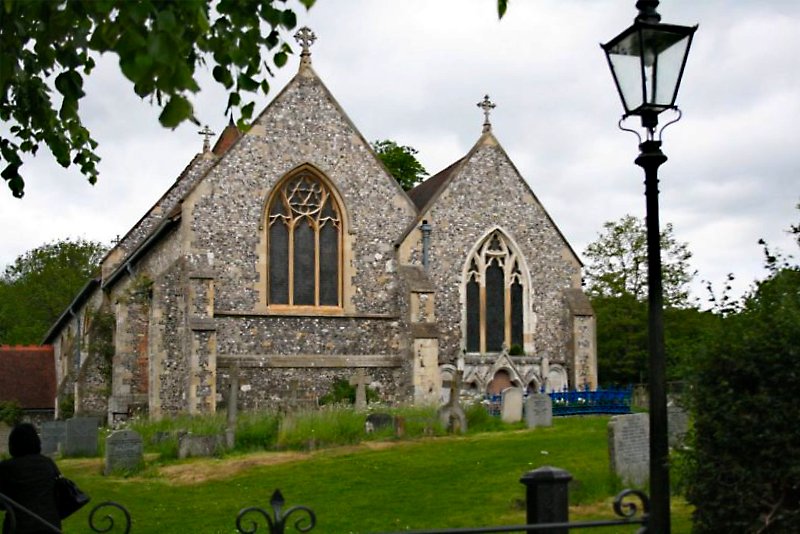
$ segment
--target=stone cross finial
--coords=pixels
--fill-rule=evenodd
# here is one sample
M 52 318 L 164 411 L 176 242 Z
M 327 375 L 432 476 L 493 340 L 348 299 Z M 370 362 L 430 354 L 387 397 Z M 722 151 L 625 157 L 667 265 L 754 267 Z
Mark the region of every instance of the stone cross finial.
M 295 40 L 300 44 L 302 48 L 301 57 L 306 57 L 310 56 L 310 46 L 317 40 L 316 36 L 310 28 L 304 26 L 297 31 L 294 35 Z
M 205 125 L 203 129 L 197 133 L 204 136 L 203 148 L 203 152 L 205 153 L 210 151 L 210 139 L 215 133 L 210 129 L 208 125 Z
M 483 133 L 491 132 L 491 124 L 489 118 L 489 114 L 497 105 L 489 100 L 489 95 L 485 95 L 483 101 L 477 103 L 477 107 L 481 108 L 485 116 L 485 120 L 483 126 Z

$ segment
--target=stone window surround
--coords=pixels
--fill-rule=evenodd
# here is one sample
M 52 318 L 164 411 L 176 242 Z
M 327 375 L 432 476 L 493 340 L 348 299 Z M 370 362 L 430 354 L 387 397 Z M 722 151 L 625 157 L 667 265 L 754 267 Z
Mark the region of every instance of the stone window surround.
M 472 352 L 466 353 L 467 341 L 467 305 L 466 290 L 470 275 L 470 268 L 473 258 L 479 255 L 480 250 L 493 234 L 498 233 L 502 236 L 511 254 L 518 262 L 521 273 L 520 280 L 522 286 L 523 330 L 524 351 L 531 354 L 534 350 L 533 337 L 533 315 L 531 311 L 531 300 L 532 284 L 529 270 L 524 256 L 510 233 L 500 226 L 495 225 L 478 238 L 466 256 L 462 270 L 461 283 L 459 287 L 461 315 L 461 342 L 462 350 L 467 354 L 502 354 L 498 352 Z M 510 337 L 510 303 L 507 302 L 505 328 L 507 341 Z M 485 313 L 481 313 L 481 347 L 485 347 L 485 338 L 484 334 L 485 322 Z M 478 281 L 482 291 L 485 290 L 485 277 L 481 276 Z M 508 299 L 509 278 L 506 273 L 506 291 Z
M 321 315 L 349 315 L 353 312 L 348 305 L 352 299 L 351 272 L 352 250 L 348 209 L 341 194 L 335 185 L 325 174 L 310 163 L 303 163 L 287 172 L 278 180 L 265 197 L 263 205 L 260 226 L 260 241 L 258 247 L 259 262 L 257 267 L 262 276 L 258 285 L 259 301 L 253 312 L 258 315 L 314 316 Z M 285 183 L 298 175 L 306 173 L 311 174 L 324 184 L 337 206 L 340 220 L 339 238 L 339 306 L 293 305 L 268 305 L 269 288 L 268 284 L 269 268 L 269 210 L 273 201 Z

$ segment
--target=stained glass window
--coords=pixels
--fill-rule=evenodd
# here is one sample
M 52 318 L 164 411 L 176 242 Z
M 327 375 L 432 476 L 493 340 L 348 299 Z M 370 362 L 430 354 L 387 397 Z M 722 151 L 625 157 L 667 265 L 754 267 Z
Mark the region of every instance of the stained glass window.
M 504 343 L 508 349 L 514 344 L 524 347 L 524 299 L 526 288 L 518 256 L 505 235 L 498 230 L 486 237 L 471 258 L 466 283 L 466 314 L 466 351 L 471 352 L 500 352 Z
M 341 242 L 342 230 L 340 208 L 326 183 L 310 171 L 302 171 L 280 184 L 271 201 L 268 210 L 268 293 L 270 305 L 341 307 Z

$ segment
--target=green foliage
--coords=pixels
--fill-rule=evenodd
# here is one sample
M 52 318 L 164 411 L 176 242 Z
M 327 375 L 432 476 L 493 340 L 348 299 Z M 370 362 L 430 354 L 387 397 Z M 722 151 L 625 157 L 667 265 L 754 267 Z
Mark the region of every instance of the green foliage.
M 517 344 L 512 344 L 509 349 L 508 352 L 509 355 L 513 355 L 517 356 L 524 355 L 524 351 L 523 347 Z
M 646 301 L 648 292 L 647 277 L 647 239 L 645 222 L 631 215 L 627 215 L 618 221 L 609 221 L 604 224 L 604 231 L 595 242 L 588 245 L 584 253 L 589 262 L 585 269 L 589 291 L 592 296 L 617 297 L 626 294 L 633 295 L 638 301 Z M 661 231 L 662 279 L 665 306 L 674 307 L 683 307 L 689 304 L 689 285 L 697 272 L 691 270 L 688 262 L 692 255 L 686 243 L 680 243 L 674 237 L 672 225 L 668 223 Z
M 339 378 L 333 382 L 333 386 L 331 392 L 319 398 L 319 404 L 323 406 L 331 404 L 342 404 L 344 403 L 355 404 L 356 396 L 356 387 L 351 385 L 347 379 Z M 365 389 L 366 399 L 368 403 L 377 402 L 380 400 L 380 396 L 374 389 L 367 386 Z
M 591 299 L 597 322 L 598 372 L 603 385 L 615 384 L 624 386 L 629 384 L 645 382 L 648 377 L 648 307 L 646 302 L 641 302 L 628 293 L 617 296 L 596 296 Z M 664 313 L 665 337 L 665 349 L 668 377 L 673 380 L 684 379 L 691 374 L 689 366 L 695 354 L 702 349 L 709 329 L 715 320 L 713 313 L 701 311 L 695 308 L 665 308 Z
M 79 239 L 74 241 L 68 239 L 46 244 L 25 253 L 8 266 L 0 277 L 0 343 L 17 344 L 38 344 L 47 331 L 64 311 L 89 278 L 93 276 L 106 249 L 103 245 L 97 242 Z
M 64 394 L 59 400 L 59 419 L 63 421 L 72 418 L 74 414 L 75 410 L 75 398 L 74 393 L 70 392 L 71 393 Z
M 268 91 L 271 66 L 282 67 L 292 51 L 281 33 L 296 27 L 296 14 L 279 0 L 185 0 L 178 2 L 147 0 L 132 2 L 53 0 L 49 1 L 5 0 L 0 7 L 0 120 L 10 125 L 10 135 L 0 135 L 0 159 L 6 164 L 1 174 L 16 198 L 24 195 L 24 180 L 19 171 L 24 153 L 34 156 L 43 142 L 63 168 L 75 164 L 93 185 L 98 177 L 96 142 L 81 121 L 80 102 L 84 95 L 84 78 L 92 73 L 97 55 L 108 53 L 118 57 L 121 73 L 132 83 L 135 94 L 163 108 L 159 120 L 164 127 L 173 128 L 188 119 L 196 122 L 190 97 L 200 89 L 196 79 L 197 68 L 211 68 L 214 79 L 229 92 L 228 111 L 235 107 L 240 110 L 239 128 L 244 129 L 253 112 L 253 102 L 244 103 L 243 94 Z M 315 0 L 300 0 L 309 9 Z M 47 85 L 51 79 L 57 94 Z
M 389 140 L 383 140 L 381 141 L 375 141 L 372 146 L 379 158 L 404 190 L 408 191 L 423 181 L 425 176 L 429 174 L 414 156 L 419 152 L 410 146 L 399 146 L 396 142 Z
M 97 310 L 87 309 L 88 318 L 88 324 L 87 335 L 89 342 L 87 348 L 90 358 L 97 358 L 101 371 L 106 380 L 107 394 L 110 394 L 112 372 L 111 374 L 113 357 L 115 352 L 114 337 L 114 333 L 116 326 L 116 316 L 105 306 Z
M 366 414 L 342 406 L 331 406 L 317 410 L 296 412 L 281 418 L 276 444 L 279 449 L 303 449 L 357 443 L 364 438 Z
M 14 426 L 21 421 L 23 414 L 23 410 L 20 404 L 14 400 L 9 401 L 0 401 L 0 422 L 6 423 L 10 426 Z
M 690 397 L 694 429 L 681 465 L 687 499 L 697 507 L 694 516 L 695 532 L 787 533 L 800 531 L 800 411 L 797 406 L 798 385 L 800 377 L 800 266 L 778 265 L 778 260 L 766 251 L 770 276 L 757 284 L 734 313 L 718 314 L 707 349 L 698 353 L 695 360 L 692 393 Z

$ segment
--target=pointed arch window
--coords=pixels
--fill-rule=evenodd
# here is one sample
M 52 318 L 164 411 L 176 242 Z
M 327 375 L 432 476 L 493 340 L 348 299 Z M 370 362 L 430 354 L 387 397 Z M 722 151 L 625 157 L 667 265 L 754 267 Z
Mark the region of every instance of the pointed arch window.
M 342 223 L 341 210 L 328 184 L 314 173 L 304 170 L 279 184 L 269 203 L 267 212 L 268 220 L 267 234 L 268 248 L 268 300 L 270 306 L 315 307 L 341 307 L 342 299 L 341 268 L 342 234 Z
M 466 348 L 468 352 L 500 352 L 504 343 L 508 347 L 515 345 L 524 346 L 524 322 L 523 318 L 525 287 L 521 264 L 508 239 L 501 231 L 497 230 L 486 237 L 482 243 L 468 260 L 469 264 L 466 279 Z

